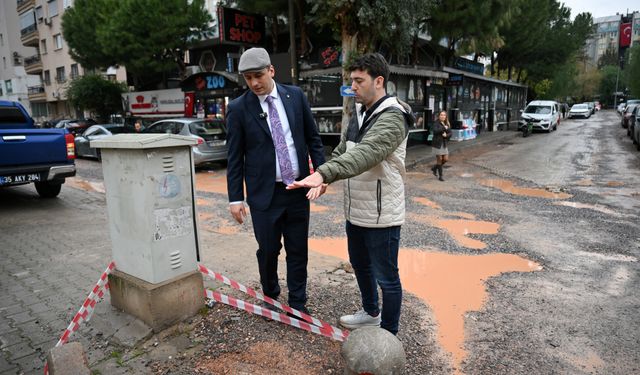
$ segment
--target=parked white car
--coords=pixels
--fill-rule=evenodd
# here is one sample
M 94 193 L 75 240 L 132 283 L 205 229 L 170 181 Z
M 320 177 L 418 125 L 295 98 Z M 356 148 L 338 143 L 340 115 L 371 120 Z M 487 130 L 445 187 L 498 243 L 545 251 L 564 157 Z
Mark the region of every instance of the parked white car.
M 591 112 L 587 104 L 583 103 L 579 104 L 576 104 L 571 107 L 568 117 L 571 119 L 572 118 L 580 117 L 584 118 L 588 118 L 591 116 Z
M 529 103 L 524 110 L 519 123 L 519 127 L 525 126 L 529 123 L 532 123 L 533 130 L 543 130 L 547 132 L 550 132 L 557 129 L 560 121 L 560 115 L 559 104 L 555 101 L 541 100 L 537 100 Z

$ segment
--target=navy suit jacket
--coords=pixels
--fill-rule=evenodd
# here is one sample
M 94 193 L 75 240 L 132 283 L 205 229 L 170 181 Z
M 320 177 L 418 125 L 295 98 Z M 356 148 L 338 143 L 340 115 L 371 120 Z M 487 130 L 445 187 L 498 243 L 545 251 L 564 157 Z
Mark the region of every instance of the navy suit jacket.
M 275 185 L 276 173 L 276 154 L 267 120 L 261 116 L 263 110 L 256 95 L 249 90 L 228 104 L 226 118 L 228 154 L 227 179 L 229 201 L 244 201 L 243 179 L 246 183 L 247 195 L 246 200 L 250 207 L 260 210 L 266 210 L 271 202 Z M 315 169 L 325 162 L 324 149 L 307 100 L 301 89 L 295 86 L 276 84 L 279 96 L 285 108 L 295 146 L 300 173 L 299 180 L 310 174 L 308 159 L 310 155 Z

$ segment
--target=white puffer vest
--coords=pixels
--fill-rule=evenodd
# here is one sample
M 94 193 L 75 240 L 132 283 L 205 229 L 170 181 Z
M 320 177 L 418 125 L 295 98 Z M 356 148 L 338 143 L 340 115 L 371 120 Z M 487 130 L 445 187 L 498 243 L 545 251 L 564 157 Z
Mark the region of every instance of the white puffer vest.
M 380 228 L 403 225 L 405 217 L 405 197 L 404 188 L 406 148 L 408 136 L 401 143 L 389 156 L 376 166 L 357 176 L 345 180 L 344 187 L 345 197 L 344 201 L 345 217 L 353 224 L 364 227 Z M 401 105 L 395 97 L 390 97 L 380 104 L 371 116 L 373 122 L 378 120 L 372 118 L 392 107 L 397 108 L 403 113 L 407 113 L 406 109 Z M 352 118 L 349 126 L 362 126 L 362 119 L 359 106 L 356 106 L 356 113 Z M 346 145 L 348 151 L 358 143 L 352 139 L 348 139 Z

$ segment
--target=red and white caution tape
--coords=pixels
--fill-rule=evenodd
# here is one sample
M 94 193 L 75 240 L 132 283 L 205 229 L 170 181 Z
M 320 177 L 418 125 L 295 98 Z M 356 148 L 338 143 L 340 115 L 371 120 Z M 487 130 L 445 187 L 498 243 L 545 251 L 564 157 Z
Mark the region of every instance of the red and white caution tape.
M 65 330 L 58 341 L 55 346 L 56 347 L 66 344 L 71 335 L 78 330 L 82 322 L 88 322 L 92 316 L 95 306 L 101 299 L 104 295 L 104 290 L 109 289 L 108 276 L 115 268 L 115 263 L 112 261 L 107 268 L 102 274 L 94 287 L 87 297 L 77 313 L 76 313 L 68 327 Z M 44 370 L 44 374 L 48 375 L 48 363 L 45 363 Z
M 115 263 L 112 261 L 107 268 L 102 274 L 93 289 L 89 294 L 65 331 L 64 331 L 56 345 L 56 347 L 60 346 L 66 343 L 73 332 L 77 331 L 81 323 L 89 321 L 96 305 L 104 295 L 103 288 L 108 290 L 108 276 L 115 267 Z
M 290 317 L 285 314 L 276 312 L 250 303 L 245 301 L 206 289 L 205 292 L 206 297 L 221 303 L 235 307 L 239 309 L 277 321 L 298 328 L 339 341 L 344 341 L 346 337 L 345 333 L 334 327 L 320 327 L 295 318 Z
M 209 270 L 206 266 L 199 264 L 198 267 L 201 273 L 232 287 L 233 288 L 296 316 L 306 321 L 306 322 L 290 317 L 285 314 L 280 314 L 253 304 L 224 295 L 216 292 L 206 291 L 207 297 L 222 303 L 236 307 L 251 313 L 263 316 L 289 325 L 332 338 L 339 341 L 344 341 L 348 335 L 348 331 L 344 331 L 318 319 L 281 303 L 250 288 L 213 271 Z M 211 292 L 217 298 L 209 296 Z

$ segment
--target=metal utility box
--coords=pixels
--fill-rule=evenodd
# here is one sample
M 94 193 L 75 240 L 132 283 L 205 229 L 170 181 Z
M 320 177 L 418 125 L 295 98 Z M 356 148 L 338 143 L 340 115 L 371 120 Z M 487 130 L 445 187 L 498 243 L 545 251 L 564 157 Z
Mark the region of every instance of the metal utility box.
M 198 142 L 192 138 L 168 134 L 120 134 L 115 136 L 91 142 L 91 147 L 101 148 L 102 162 L 113 257 L 118 270 L 153 284 L 158 284 L 182 274 L 196 270 L 198 249 L 197 219 L 194 195 L 194 171 L 191 147 Z

